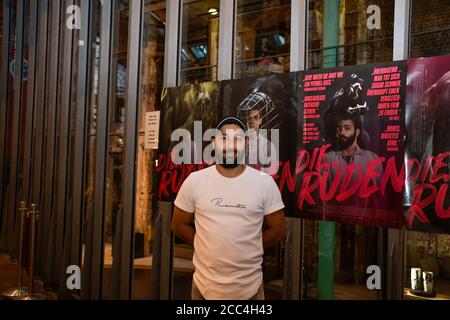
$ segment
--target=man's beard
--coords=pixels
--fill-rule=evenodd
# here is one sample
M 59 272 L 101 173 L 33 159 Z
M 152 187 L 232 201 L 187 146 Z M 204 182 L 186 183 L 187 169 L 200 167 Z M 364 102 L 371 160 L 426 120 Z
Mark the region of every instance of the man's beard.
M 221 164 L 219 164 L 223 167 L 227 169 L 230 169 L 235 168 L 240 164 L 236 162 L 238 161 L 231 163 L 227 163 L 224 161 L 225 162 Z
M 337 140 L 337 149 L 340 151 L 344 150 L 351 146 L 354 142 L 356 139 L 356 135 L 354 134 L 349 137 L 339 137 Z
M 230 169 L 235 168 L 241 164 L 243 164 L 245 158 L 243 154 L 241 156 L 240 152 L 234 153 L 234 151 L 232 152 L 233 156 L 234 157 L 226 157 L 226 153 L 223 153 L 222 155 L 221 162 L 218 162 L 218 164 L 227 169 Z

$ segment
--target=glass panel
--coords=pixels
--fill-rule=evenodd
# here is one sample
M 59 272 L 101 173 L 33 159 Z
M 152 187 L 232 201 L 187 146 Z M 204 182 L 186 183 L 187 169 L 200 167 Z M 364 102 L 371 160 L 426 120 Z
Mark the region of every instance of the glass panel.
M 392 60 L 393 40 L 394 1 L 389 1 L 377 0 L 373 1 L 359 0 L 341 0 L 340 5 L 339 12 L 336 12 L 339 20 L 339 40 L 334 51 L 330 50 L 324 50 L 323 42 L 325 33 L 323 21 L 324 17 L 324 0 L 310 0 L 308 6 L 308 69 L 314 69 L 321 68 L 324 62 L 324 58 L 329 59 L 331 54 L 336 56 L 337 65 L 341 66 L 346 65 L 363 64 L 379 62 Z M 369 11 L 372 13 L 367 13 L 368 8 L 370 9 L 374 8 L 380 12 L 380 25 L 377 29 L 375 11 Z
M 58 96 L 56 104 L 56 120 L 55 145 L 54 153 L 55 159 L 53 182 L 53 195 L 51 207 L 51 217 L 49 221 L 50 230 L 49 245 L 47 253 L 47 260 L 54 270 L 58 268 L 60 263 L 64 260 L 63 256 L 64 246 L 59 242 L 64 240 L 64 234 L 61 225 L 66 223 L 65 219 L 68 212 L 67 193 L 67 184 L 69 175 L 67 169 L 68 164 L 67 160 L 68 152 L 67 145 L 69 128 L 68 123 L 71 111 L 70 107 L 73 96 L 66 89 L 66 80 L 71 88 L 73 84 L 72 80 L 67 73 L 66 66 L 74 64 L 73 62 L 70 49 L 66 51 L 66 37 L 73 36 L 66 27 L 65 21 L 60 19 L 59 22 L 60 26 L 59 43 L 59 53 L 60 59 L 58 69 Z M 50 277 L 50 283 L 56 286 L 61 277 L 57 274 Z M 63 2 L 61 6 L 61 14 L 65 11 Z M 68 102 L 66 94 L 70 96 Z M 65 105 L 69 102 L 69 106 Z
M 442 55 L 450 53 L 450 21 L 449 17 L 450 13 L 450 7 L 448 2 L 444 0 L 412 0 L 411 25 L 410 57 L 424 57 Z
M 335 240 L 334 271 L 334 299 L 339 300 L 370 300 L 377 299 L 377 290 L 368 290 L 366 285 L 367 275 L 366 270 L 369 265 L 378 265 L 377 260 L 377 250 L 382 249 L 377 247 L 377 233 L 380 231 L 374 227 L 370 227 L 346 224 L 335 224 L 336 234 Z M 305 219 L 304 258 L 304 277 L 303 290 L 302 294 L 304 299 L 319 299 L 318 289 L 319 255 L 319 248 L 320 234 L 319 227 L 321 222 Z
M 0 0 L 0 74 L 2 74 L 3 66 L 3 46 L 4 30 L 4 26 L 5 22 L 4 19 L 3 0 Z M 4 132 L 4 128 L 0 128 L 0 139 L 5 139 Z M 0 173 L 2 177 L 0 180 L 0 183 L 3 188 L 4 186 L 3 181 L 4 173 L 2 172 Z M 0 212 L 3 212 L 2 203 L 1 201 L 5 201 L 4 200 L 3 194 L 2 197 L 0 201 Z M 4 162 L 4 159 L 0 159 L 0 161 Z M 3 215 L 0 215 L 0 224 L 1 222 L 1 216 Z M 3 152 L 3 150 L 0 151 L 1 152 Z M 0 231 L 1 233 L 1 228 Z
M 83 210 L 81 238 L 82 244 L 81 262 L 84 268 L 85 258 L 85 254 L 92 254 L 91 249 L 87 247 L 90 243 L 88 226 L 93 224 L 89 217 L 93 217 L 94 203 L 95 160 L 96 140 L 96 129 L 98 102 L 98 86 L 100 59 L 100 28 L 101 6 L 100 1 L 96 0 L 96 9 L 92 25 L 93 30 L 90 50 L 91 68 L 88 80 L 89 84 L 87 111 L 87 135 L 86 146 L 84 188 L 84 206 Z
M 27 117 L 27 112 L 32 112 L 32 110 L 27 110 L 27 94 L 28 72 L 29 43 L 30 27 L 30 0 L 24 2 L 24 11 L 23 48 L 23 53 L 22 66 L 23 70 L 22 79 L 21 96 L 20 119 L 19 128 L 23 128 L 27 125 L 31 125 L 26 123 Z M 16 201 L 18 202 L 22 200 L 27 201 L 28 195 L 24 194 L 23 185 L 24 181 L 24 164 L 25 142 L 25 136 L 26 130 L 19 129 L 18 133 L 19 135 L 17 174 L 17 182 L 18 192 Z M 14 71 L 17 60 L 14 62 L 12 67 Z
M 0 75 L 2 70 L 3 64 L 2 66 L 3 61 L 3 57 L 2 53 L 4 32 L 4 17 L 3 4 L 3 0 L 0 0 L 0 40 L 0 53 L 1 51 L 0 58 Z M 2 136 L 1 138 L 3 138 Z
M 236 63 L 235 67 L 234 78 L 243 78 L 253 76 L 263 77 L 273 73 L 278 73 L 289 72 L 290 68 L 290 35 L 291 13 L 291 1 L 287 0 L 237 0 L 237 7 L 236 35 L 235 46 L 235 57 Z
M 450 235 L 442 234 L 436 234 L 412 231 L 405 231 L 406 251 L 406 258 L 404 282 L 404 299 L 431 299 L 450 300 Z M 432 292 L 431 297 L 424 297 L 420 291 L 424 289 L 428 290 Z M 415 292 L 411 289 L 418 287 L 419 292 Z M 431 279 L 429 272 L 432 272 Z M 432 279 L 431 285 L 429 280 Z
M 11 174 L 12 165 L 11 161 L 12 153 L 12 129 L 14 94 L 14 90 L 13 86 L 14 82 L 14 76 L 10 69 L 8 73 L 8 92 L 6 116 L 6 130 L 5 153 L 4 166 L 4 172 L 1 173 L 1 177 L 5 192 L 1 210 L 3 213 L 1 217 L 2 220 L 0 234 L 0 251 L 10 251 L 11 245 L 7 238 L 9 230 L 13 227 L 12 222 L 8 219 L 10 215 L 8 213 L 10 209 L 8 206 L 9 199 L 12 195 L 13 189 L 12 191 L 11 183 L 13 178 Z M 12 64 L 15 53 L 16 19 L 16 3 L 14 0 L 11 4 L 11 17 L 10 15 L 11 22 L 10 29 L 8 68 Z
M 77 174 L 73 170 L 74 163 L 75 141 L 76 115 L 77 108 L 78 74 L 78 68 L 83 66 L 78 66 L 79 52 L 79 48 L 80 32 L 73 32 L 73 39 L 71 79 L 71 89 L 70 110 L 69 129 L 68 133 L 69 135 L 68 139 L 69 143 L 68 153 L 67 172 L 67 185 L 68 205 L 72 205 L 73 189 L 73 184 L 74 174 Z M 80 6 L 79 0 L 76 0 L 73 4 Z M 68 211 L 71 212 L 72 208 L 68 209 Z
M 154 193 L 154 179 L 156 175 L 154 171 L 154 163 L 157 150 L 147 149 L 145 145 L 145 127 L 146 113 L 160 109 L 159 105 L 163 81 L 166 8 L 166 0 L 158 1 L 145 0 L 144 13 L 143 35 L 141 53 L 142 60 L 141 69 L 141 96 L 139 112 L 137 159 L 135 222 L 135 252 L 133 266 L 134 270 L 132 299 L 152 299 L 151 284 L 153 253 L 153 246 L 155 235 L 153 227 L 156 213 Z
M 335 30 L 330 25 L 330 30 L 324 30 L 324 0 L 309 0 L 308 5 L 308 69 L 316 69 L 324 67 L 331 67 L 330 61 L 338 66 L 373 63 L 392 60 L 393 36 L 394 2 L 390 1 L 341 0 L 339 8 L 336 12 L 329 12 L 328 15 L 335 15 L 339 25 L 338 42 L 336 46 L 330 47 L 334 50 L 326 50 L 323 43 L 325 34 L 331 35 Z M 319 258 L 319 242 L 326 241 L 327 248 L 335 248 L 331 256 L 331 263 L 321 268 L 334 270 L 333 282 L 326 284 L 332 293 L 331 297 L 326 297 L 339 300 L 344 299 L 378 299 L 380 291 L 374 290 L 369 290 L 366 285 L 367 276 L 366 271 L 367 267 L 374 264 L 379 265 L 376 254 L 386 251 L 384 247 L 378 247 L 378 238 L 384 230 L 380 228 L 329 222 L 312 221 L 305 219 L 304 256 L 304 279 L 302 296 L 306 299 L 316 299 L 325 298 L 318 290 Z M 369 18 L 375 13 L 366 13 L 370 5 L 380 9 L 380 22 L 379 29 L 375 22 Z M 320 229 L 321 223 L 328 224 L 328 228 L 335 231 L 335 237 L 321 237 Z
M 123 178 L 124 136 L 125 124 L 125 113 L 127 90 L 127 54 L 128 38 L 129 6 L 128 1 L 115 1 L 113 6 L 112 37 L 112 55 L 110 79 L 111 84 L 110 93 L 110 102 L 108 107 L 109 125 L 108 132 L 106 174 L 106 187 L 104 223 L 104 261 L 102 295 L 103 299 L 117 298 L 118 290 L 118 284 L 120 279 L 118 267 L 120 263 L 120 241 L 123 204 L 122 192 Z
M 405 254 L 404 287 L 404 299 L 450 299 L 450 235 L 412 231 L 408 230 L 405 234 L 406 249 Z M 450 21 L 448 17 L 450 13 L 448 2 L 441 0 L 414 0 L 411 5 L 411 23 L 410 56 L 416 58 L 450 54 Z M 444 107 L 441 97 L 445 97 L 445 84 L 441 87 L 435 81 L 439 80 L 439 84 L 444 82 L 439 77 L 446 72 L 437 62 L 434 71 L 431 67 L 423 70 L 424 83 L 420 84 L 413 93 L 418 96 L 419 109 L 432 110 L 434 106 Z M 425 159 L 424 150 L 428 153 L 434 151 L 434 143 L 423 144 L 423 148 L 418 148 L 418 157 Z M 423 272 L 432 272 L 433 283 L 431 288 L 427 275 Z M 440 98 L 434 99 L 437 95 L 433 93 L 432 87 L 440 87 L 439 92 Z M 421 291 L 425 289 L 432 291 L 426 298 Z M 424 115 L 419 117 L 425 121 L 434 118 Z M 415 122 L 415 127 L 421 128 L 420 120 Z M 430 95 L 425 95 L 425 91 Z M 445 117 L 445 112 L 441 113 Z
M 183 0 L 182 35 L 182 39 L 180 52 L 181 70 L 181 83 L 200 81 L 204 81 L 217 80 L 218 50 L 219 22 L 219 18 L 220 0 Z

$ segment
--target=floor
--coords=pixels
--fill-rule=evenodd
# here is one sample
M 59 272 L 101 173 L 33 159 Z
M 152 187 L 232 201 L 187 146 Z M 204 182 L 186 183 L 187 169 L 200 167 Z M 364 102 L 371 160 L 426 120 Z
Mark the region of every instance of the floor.
M 334 284 L 334 299 L 337 300 L 377 300 L 377 290 L 369 290 L 366 286 L 362 285 L 346 284 Z M 317 299 L 317 287 L 309 287 L 307 294 L 307 299 Z
M 0 293 L 17 286 L 17 264 L 10 261 L 9 256 L 0 256 Z M 35 293 L 44 299 L 49 300 L 56 300 L 57 298 L 55 294 L 42 289 L 42 284 L 40 281 L 34 280 Z M 22 287 L 28 287 L 28 277 L 25 271 L 23 275 Z

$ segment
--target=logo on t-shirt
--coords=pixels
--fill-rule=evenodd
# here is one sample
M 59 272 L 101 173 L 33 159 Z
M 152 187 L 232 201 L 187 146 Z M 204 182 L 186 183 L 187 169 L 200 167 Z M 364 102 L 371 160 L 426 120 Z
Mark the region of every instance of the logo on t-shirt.
M 235 204 L 227 204 L 223 202 L 223 198 L 215 198 L 210 201 L 210 202 L 214 204 L 216 206 L 224 208 L 233 208 L 242 209 L 246 209 L 246 205 L 244 204 L 239 204 L 241 203 Z

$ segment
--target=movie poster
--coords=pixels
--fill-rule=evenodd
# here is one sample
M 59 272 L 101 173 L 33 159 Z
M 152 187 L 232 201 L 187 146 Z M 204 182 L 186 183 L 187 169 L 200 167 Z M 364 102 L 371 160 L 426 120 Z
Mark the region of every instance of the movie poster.
M 183 182 L 190 173 L 204 168 L 212 164 L 205 161 L 203 151 L 212 142 L 204 140 L 204 132 L 208 129 L 214 128 L 221 114 L 219 102 L 220 90 L 220 82 L 202 82 L 164 89 L 162 94 L 160 136 L 157 166 L 157 200 L 162 201 L 174 201 Z
M 295 174 L 294 176 L 297 130 L 297 94 L 298 86 L 297 73 L 284 73 L 262 78 L 251 78 L 223 81 L 221 93 L 222 116 L 232 116 L 237 117 L 245 123 L 248 129 L 248 146 L 246 156 L 246 164 L 266 173 L 272 176 L 278 185 L 282 194 L 286 216 L 295 215 Z
M 408 60 L 406 111 L 406 129 L 407 133 L 406 156 L 405 154 L 408 170 L 405 192 L 405 223 L 407 228 L 427 232 L 450 233 L 450 193 L 448 189 L 450 177 L 450 55 L 439 57 L 414 59 Z
M 404 177 L 402 173 L 404 157 L 404 110 L 406 75 L 406 63 L 402 61 L 370 65 L 361 65 L 321 70 L 313 70 L 302 72 L 302 81 L 299 96 L 297 161 L 295 170 L 297 185 L 296 190 L 298 217 L 382 227 L 397 228 L 402 227 L 402 212 Z

